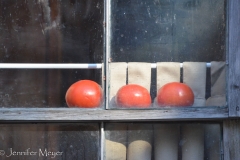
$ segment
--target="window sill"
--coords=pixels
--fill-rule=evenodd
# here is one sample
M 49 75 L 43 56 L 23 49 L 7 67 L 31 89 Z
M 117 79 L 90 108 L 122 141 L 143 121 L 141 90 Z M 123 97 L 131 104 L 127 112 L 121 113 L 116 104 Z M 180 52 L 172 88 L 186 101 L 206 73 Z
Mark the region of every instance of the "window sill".
M 0 108 L 0 121 L 61 121 L 164 121 L 187 120 L 203 120 L 212 119 L 214 120 L 219 119 L 223 119 L 228 118 L 228 107 L 190 107 L 186 108 L 174 108 L 152 109 L 139 109 L 130 109 L 118 110 L 90 109 L 68 108 Z

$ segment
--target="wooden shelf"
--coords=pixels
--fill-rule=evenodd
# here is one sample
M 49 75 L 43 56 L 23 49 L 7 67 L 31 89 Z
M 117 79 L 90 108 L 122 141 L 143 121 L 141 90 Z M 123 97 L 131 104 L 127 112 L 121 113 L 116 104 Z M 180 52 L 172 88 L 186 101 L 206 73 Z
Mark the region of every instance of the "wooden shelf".
M 215 119 L 213 120 L 219 119 L 223 119 L 228 118 L 228 107 L 189 107 L 187 108 L 172 108 L 158 109 L 136 110 L 119 110 L 89 109 L 67 108 L 0 108 L 0 121 L 47 121 L 106 121 L 150 121 L 164 121 L 187 120 L 194 120 Z

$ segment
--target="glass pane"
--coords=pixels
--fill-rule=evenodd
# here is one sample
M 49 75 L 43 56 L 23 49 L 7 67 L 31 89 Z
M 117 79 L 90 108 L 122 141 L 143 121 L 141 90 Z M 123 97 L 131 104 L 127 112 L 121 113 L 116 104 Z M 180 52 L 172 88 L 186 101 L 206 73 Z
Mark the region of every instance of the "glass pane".
M 75 159 L 96 160 L 100 157 L 99 148 L 100 147 L 99 140 L 99 128 L 98 124 L 34 124 L 0 124 L 0 136 L 1 140 L 0 147 L 0 155 L 1 159 L 17 159 L 21 160 L 44 159 Z
M 71 85 L 79 80 L 88 79 L 92 80 L 96 82 L 100 85 L 102 85 L 102 79 L 101 77 L 102 73 L 102 69 L 89 69 L 91 70 L 83 69 L 65 69 L 61 70 L 57 69 L 52 70 L 50 69 L 44 70 L 26 69 L 14 70 L 4 69 L 0 70 L 0 106 L 3 107 L 63 107 L 67 107 L 65 96 L 68 89 Z
M 103 0 L 97 0 L 93 1 L 73 0 L 66 1 L 56 0 L 43 1 L 35 0 L 30 1 L 20 0 L 9 0 L 11 1 L 0 0 L 0 6 L 1 10 L 0 15 L 0 62 L 15 62 L 48 63 L 89 63 L 102 62 L 103 58 L 103 29 L 102 25 L 103 19 Z
M 0 15 L 0 62 L 3 63 L 102 63 L 103 59 L 103 28 L 102 24 L 104 15 L 104 8 L 102 0 L 91 1 L 73 0 L 67 1 L 55 0 L 43 1 L 35 0 L 31 1 L 19 0 L 14 0 L 8 1 L 0 0 L 0 6 L 1 10 Z M 69 86 L 78 80 L 87 79 L 93 80 L 102 85 L 102 73 L 101 69 L 95 70 L 68 69 L 64 70 L 19 70 L 15 69 L 11 70 L 3 69 L 0 72 L 1 76 L 0 81 L 1 87 L 0 96 L 1 100 L 0 107 L 66 107 L 65 94 Z
M 149 91 L 151 96 L 152 104 L 147 106 L 158 108 L 160 104 L 156 103 L 158 91 L 164 84 L 172 82 L 181 82 L 186 84 L 192 89 L 194 96 L 194 103 L 185 104 L 182 106 L 226 106 L 225 87 L 225 63 L 226 57 L 225 52 L 226 8 L 226 0 L 216 0 L 212 1 L 206 0 L 158 0 L 154 1 L 144 0 L 111 1 L 111 30 L 110 53 L 111 61 L 109 69 L 110 73 L 109 103 L 111 108 L 120 108 L 121 104 L 115 103 L 114 96 L 117 96 L 117 91 L 124 85 L 133 83 L 140 85 Z M 179 106 L 174 104 L 163 104 L 164 107 L 174 105 Z M 135 108 L 141 108 L 137 106 L 131 106 Z M 118 79 L 114 78 L 118 75 Z
M 106 124 L 105 137 L 106 137 L 105 144 L 105 160 L 118 159 L 122 160 L 127 159 L 150 160 L 193 160 L 217 160 L 221 159 L 221 143 L 222 139 L 221 134 L 221 125 L 217 123 L 208 123 L 210 124 L 202 123 L 110 123 Z
M 141 61 L 148 62 L 173 61 L 179 62 L 188 61 L 206 62 L 215 61 L 225 61 L 225 28 L 226 24 L 225 15 L 225 0 L 216 0 L 212 1 L 204 0 L 160 0 L 156 1 L 142 0 L 129 0 L 125 1 L 121 0 L 111 1 L 111 35 L 111 57 L 113 61 L 120 62 L 122 61 L 127 62 Z

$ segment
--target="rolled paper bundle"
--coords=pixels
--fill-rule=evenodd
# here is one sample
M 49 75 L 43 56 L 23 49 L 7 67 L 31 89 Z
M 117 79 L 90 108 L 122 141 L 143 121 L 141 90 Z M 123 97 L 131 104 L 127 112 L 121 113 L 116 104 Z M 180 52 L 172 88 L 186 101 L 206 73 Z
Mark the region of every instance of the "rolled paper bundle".
M 127 63 L 125 62 L 114 62 L 110 63 L 109 64 L 109 72 L 110 76 L 109 80 L 110 85 L 109 92 L 109 105 L 112 109 L 112 107 L 116 107 L 115 105 L 114 98 L 117 92 L 122 86 L 126 85 L 127 69 Z
M 152 129 L 152 125 L 150 124 L 129 124 L 128 127 L 128 141 L 127 156 L 127 160 L 151 160 L 152 154 L 152 138 L 153 134 Z
M 151 65 L 150 63 L 138 62 L 129 62 L 128 65 L 128 84 L 136 84 L 140 85 L 145 88 L 150 92 L 151 78 Z
M 155 124 L 154 127 L 154 159 L 157 160 L 178 160 L 179 134 L 180 130 L 178 129 L 180 128 L 179 125 L 175 124 Z
M 152 154 L 152 125 L 150 124 L 130 124 L 128 127 L 128 140 L 127 159 L 130 160 L 151 160 Z M 150 92 L 151 78 L 151 64 L 149 63 L 130 62 L 129 64 L 128 62 L 128 84 L 136 84 L 140 85 L 144 87 Z
M 180 63 L 176 62 L 158 62 L 157 65 L 157 87 L 156 89 L 158 90 L 164 85 L 171 82 L 180 82 Z
M 173 124 L 155 124 L 154 127 L 154 159 L 157 160 L 177 160 L 178 158 L 178 146 L 179 138 L 180 134 L 179 125 Z M 161 88 L 164 85 L 171 82 L 179 82 L 180 80 L 180 63 L 174 62 L 161 62 L 157 63 L 157 90 Z
M 204 129 L 203 125 L 199 124 L 200 125 L 194 124 L 187 124 L 182 126 L 182 147 L 182 160 L 203 160 L 204 158 Z
M 126 156 L 127 150 L 126 146 L 127 142 L 127 124 L 121 123 L 109 123 L 111 124 L 106 124 L 105 130 L 106 128 L 105 135 L 105 160 L 126 160 Z
M 184 62 L 183 65 L 183 82 L 190 86 L 192 89 L 194 93 L 194 102 L 193 106 L 205 106 L 206 102 L 205 98 L 206 74 L 206 63 L 204 62 Z M 204 156 L 204 129 L 202 125 L 187 124 L 182 126 L 182 132 L 183 140 L 182 140 L 184 144 L 182 147 L 182 160 L 203 160 Z
M 109 140 L 106 139 L 105 144 L 105 160 L 126 160 L 126 146 L 123 144 L 115 141 Z
M 206 159 L 211 160 L 220 160 L 221 158 L 221 131 L 220 124 L 208 124 L 204 126 L 205 130 L 205 155 Z
M 192 90 L 194 93 L 194 102 L 193 106 L 205 106 L 206 100 L 205 101 L 206 89 L 205 91 L 206 83 L 206 63 L 204 62 L 184 62 L 183 65 L 183 83 L 187 84 Z

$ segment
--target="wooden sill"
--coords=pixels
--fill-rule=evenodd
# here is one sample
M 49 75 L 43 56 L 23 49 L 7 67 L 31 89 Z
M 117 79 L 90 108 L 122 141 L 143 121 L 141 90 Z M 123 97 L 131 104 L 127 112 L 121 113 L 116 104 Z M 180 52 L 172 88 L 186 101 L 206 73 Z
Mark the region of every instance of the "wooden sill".
M 188 120 L 194 120 L 219 119 L 223 119 L 228 118 L 228 107 L 189 107 L 187 108 L 172 108 L 139 110 L 135 109 L 128 110 L 128 109 L 121 110 L 117 109 L 113 110 L 95 109 L 89 109 L 67 108 L 0 108 L 0 121 L 31 121 L 68 121 L 165 121 Z

